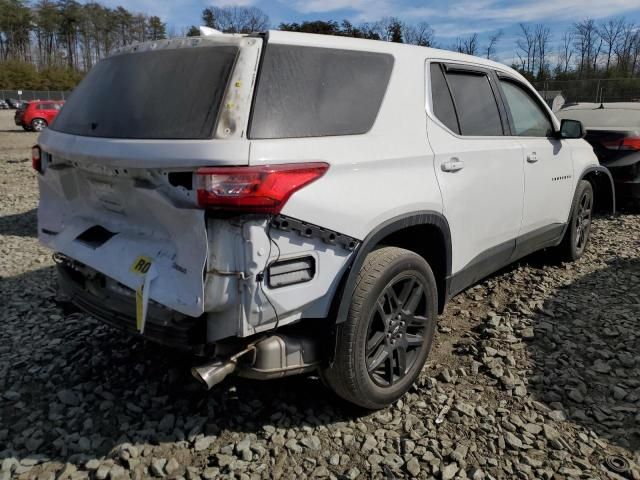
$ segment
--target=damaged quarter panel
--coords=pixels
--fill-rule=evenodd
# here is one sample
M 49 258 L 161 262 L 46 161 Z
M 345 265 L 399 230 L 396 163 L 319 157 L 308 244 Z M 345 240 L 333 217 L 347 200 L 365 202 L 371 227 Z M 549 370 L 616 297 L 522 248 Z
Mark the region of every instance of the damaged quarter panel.
M 208 223 L 211 249 L 208 256 L 205 296 L 208 300 L 205 308 L 208 313 L 207 341 L 211 342 L 233 335 L 244 337 L 279 326 L 283 326 L 303 318 L 320 318 L 326 316 L 331 298 L 336 286 L 335 275 L 343 270 L 352 251 L 340 245 L 332 245 L 315 236 L 305 236 L 285 224 L 271 223 L 266 218 L 246 216 L 230 220 L 210 219 Z M 269 277 L 279 265 L 286 265 L 287 261 L 302 259 L 314 265 L 307 281 L 294 281 L 291 285 L 283 286 L 272 285 Z
M 390 48 L 383 42 L 378 42 L 375 55 L 394 56 L 387 89 L 382 91 L 379 111 L 373 112 L 373 121 L 366 131 L 353 131 L 365 125 L 357 115 L 344 113 L 336 99 L 326 98 L 319 84 L 307 90 L 322 97 L 315 103 L 334 106 L 335 112 L 317 111 L 318 121 L 310 129 L 323 127 L 322 115 L 350 116 L 355 118 L 351 124 L 343 119 L 345 135 L 338 131 L 314 138 L 312 129 L 307 136 L 299 124 L 292 128 L 293 135 L 284 128 L 286 138 L 252 138 L 250 165 L 263 165 L 294 162 L 325 162 L 331 165 L 322 179 L 295 193 L 284 207 L 282 215 L 361 241 L 379 225 L 392 218 L 411 212 L 428 210 L 442 212 L 441 196 L 433 171 L 433 154 L 426 140 L 424 76 L 423 65 L 412 56 Z M 305 316 L 324 317 L 328 315 L 331 300 L 354 253 L 338 245 L 328 245 L 318 238 L 305 238 L 294 232 L 277 233 L 281 255 L 294 257 L 308 252 L 318 256 L 317 280 L 304 284 L 276 289 L 265 289 L 272 301 L 288 309 L 302 310 Z M 321 72 L 322 86 L 329 85 L 328 94 L 337 94 L 339 99 L 350 95 L 349 108 L 353 110 L 360 108 L 358 94 L 340 92 L 340 83 Z M 286 63 L 287 57 L 283 54 L 285 66 L 278 70 L 302 85 L 310 82 L 294 67 Z M 296 38 L 286 36 L 286 44 L 295 43 L 296 48 L 305 47 L 306 36 Z M 371 53 L 372 43 L 352 41 L 350 46 L 356 54 L 359 46 Z M 269 48 L 277 46 L 280 36 L 279 32 L 272 32 L 266 54 L 268 64 Z M 286 121 L 286 116 L 280 109 L 270 120 Z M 366 101 L 375 105 L 376 91 L 366 97 Z M 337 68 L 339 73 L 334 74 L 349 78 L 349 73 Z M 302 300 L 307 304 L 310 297 L 316 300 L 309 306 L 302 307 Z M 257 111 L 262 92 L 258 82 Z M 365 66 L 359 66 L 358 73 L 365 77 Z M 304 111 L 304 98 L 295 104 Z M 328 38 L 323 42 L 330 49 L 332 40 Z M 282 84 L 271 78 L 269 85 Z M 250 137 L 256 130 L 255 123 L 250 130 Z M 365 83 L 358 88 L 365 90 L 369 87 Z M 286 77 L 284 83 L 296 83 Z M 309 72 L 312 68 L 307 67 L 302 72 Z

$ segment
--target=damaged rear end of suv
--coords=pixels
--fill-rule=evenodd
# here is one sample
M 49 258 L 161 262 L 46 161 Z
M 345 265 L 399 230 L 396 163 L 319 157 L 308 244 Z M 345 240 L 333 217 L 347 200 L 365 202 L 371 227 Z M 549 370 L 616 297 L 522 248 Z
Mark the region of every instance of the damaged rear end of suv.
M 263 77 L 277 74 L 292 52 L 275 52 L 265 60 L 266 35 L 216 35 L 207 37 L 158 41 L 122 48 L 96 66 L 74 92 L 51 129 L 44 132 L 33 150 L 33 167 L 38 171 L 41 197 L 38 215 L 39 240 L 55 252 L 61 294 L 76 306 L 108 324 L 162 344 L 208 355 L 213 360 L 192 373 L 210 388 L 232 372 L 261 380 L 318 369 L 328 329 L 318 329 L 317 319 L 326 319 L 339 282 L 358 243 L 354 238 L 281 213 L 294 194 L 327 174 L 331 165 L 321 157 L 315 160 L 251 161 L 250 128 L 256 138 L 272 136 L 271 109 L 278 109 L 269 97 L 282 101 L 289 92 L 271 92 L 273 79 Z
M 32 153 L 41 193 L 38 215 L 39 240 L 54 251 L 62 289 L 71 302 L 98 319 L 151 340 L 205 355 L 208 361 L 192 373 L 210 389 L 231 373 L 262 380 L 315 371 L 334 392 L 348 401 L 371 410 L 386 407 L 407 392 L 422 370 L 434 341 L 437 319 L 450 298 L 495 271 L 537 250 L 552 249 L 567 260 L 578 260 L 587 249 L 593 209 L 615 208 L 613 181 L 585 141 L 582 123 L 567 119 L 560 123 L 525 79 L 510 68 L 488 60 L 425 47 L 343 37 L 272 31 L 262 34 L 234 35 L 226 34 L 151 42 L 125 48 L 96 65 L 74 92 Z

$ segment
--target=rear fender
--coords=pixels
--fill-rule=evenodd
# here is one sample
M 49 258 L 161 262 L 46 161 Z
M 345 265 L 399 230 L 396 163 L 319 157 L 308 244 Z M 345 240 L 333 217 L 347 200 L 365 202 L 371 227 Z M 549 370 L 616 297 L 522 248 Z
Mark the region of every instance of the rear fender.
M 335 324 L 341 324 L 347 319 L 351 297 L 355 289 L 358 274 L 363 265 L 368 254 L 378 246 L 382 240 L 399 231 L 419 225 L 433 225 L 440 231 L 444 239 L 445 247 L 445 262 L 446 269 L 444 278 L 448 279 L 451 275 L 451 237 L 448 222 L 442 214 L 434 211 L 421 211 L 407 214 L 390 219 L 380 225 L 370 233 L 360 245 L 350 265 L 343 278 L 342 284 L 334 300 Z M 447 287 L 445 291 L 444 303 L 446 299 Z

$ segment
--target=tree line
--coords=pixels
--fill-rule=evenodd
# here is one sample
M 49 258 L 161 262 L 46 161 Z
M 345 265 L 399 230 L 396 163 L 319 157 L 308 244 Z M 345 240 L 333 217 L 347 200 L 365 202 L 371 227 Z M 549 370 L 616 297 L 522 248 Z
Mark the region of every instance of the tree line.
M 640 77 L 640 25 L 622 18 L 612 19 L 600 22 L 588 18 L 576 22 L 558 36 L 553 33 L 549 27 L 543 24 L 519 24 L 514 47 L 515 60 L 512 66 L 532 80 L 562 80 L 613 77 Z M 404 22 L 395 17 L 385 17 L 378 21 L 355 25 L 348 21 L 313 21 L 281 23 L 276 27 L 280 30 L 362 38 L 435 47 L 495 59 L 500 44 L 505 37 L 502 31 L 493 32 L 483 43 L 477 33 L 457 38 L 450 44 L 436 44 L 434 30 L 426 21 L 415 24 Z M 267 29 L 269 25 L 269 17 L 257 7 L 209 7 L 202 11 L 202 24 L 227 33 L 243 33 Z M 199 35 L 197 27 L 191 26 L 186 35 Z
M 72 88 L 87 70 L 117 47 L 134 42 L 167 38 L 166 24 L 158 17 L 130 11 L 122 7 L 108 8 L 96 2 L 82 4 L 73 0 L 0 0 L 0 88 L 36 88 L 63 89 Z M 611 77 L 640 77 L 640 26 L 623 18 L 598 22 L 592 19 L 577 21 L 562 32 L 554 32 L 544 24 L 519 24 L 515 44 L 505 47 L 503 31 L 498 31 L 482 41 L 477 33 L 457 38 L 450 44 L 437 44 L 434 30 L 427 22 L 409 23 L 394 17 L 385 17 L 376 22 L 354 24 L 349 21 L 325 21 L 283 22 L 275 27 L 281 30 L 343 36 L 436 47 L 496 59 L 498 51 L 512 51 L 515 60 L 512 66 L 532 80 L 566 80 Z M 244 33 L 267 30 L 271 26 L 268 14 L 256 7 L 214 7 L 202 10 L 201 24 L 228 33 Z M 180 36 L 199 36 L 199 30 L 195 25 L 176 33 Z
M 101 59 L 110 54 L 115 48 L 135 42 L 166 38 L 166 24 L 158 17 L 130 11 L 123 7 L 109 8 L 95 2 L 83 3 L 73 0 L 38 0 L 31 2 L 24 0 L 0 0 L 0 86 L 5 89 L 23 88 L 30 89 L 66 89 L 73 88 L 85 72 Z

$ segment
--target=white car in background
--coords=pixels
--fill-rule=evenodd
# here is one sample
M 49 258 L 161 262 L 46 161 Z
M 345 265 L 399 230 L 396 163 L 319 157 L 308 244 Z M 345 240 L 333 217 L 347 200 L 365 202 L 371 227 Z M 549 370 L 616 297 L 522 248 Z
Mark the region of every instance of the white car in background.
M 193 372 L 210 387 L 232 372 L 259 380 L 317 370 L 340 397 L 370 409 L 380 408 L 403 396 L 422 369 L 433 341 L 437 317 L 452 296 L 496 270 L 536 250 L 556 246 L 570 261 L 581 257 L 587 245 L 593 207 L 613 208 L 611 180 L 584 139 L 580 122 L 558 120 L 523 77 L 502 64 L 446 51 L 377 41 L 272 31 L 264 34 L 225 35 L 157 41 L 124 48 L 96 65 L 74 92 L 52 127 L 42 134 L 33 154 L 41 191 L 38 229 L 40 241 L 56 252 L 61 286 L 73 303 L 101 320 L 157 341 L 211 355 L 212 361 Z

